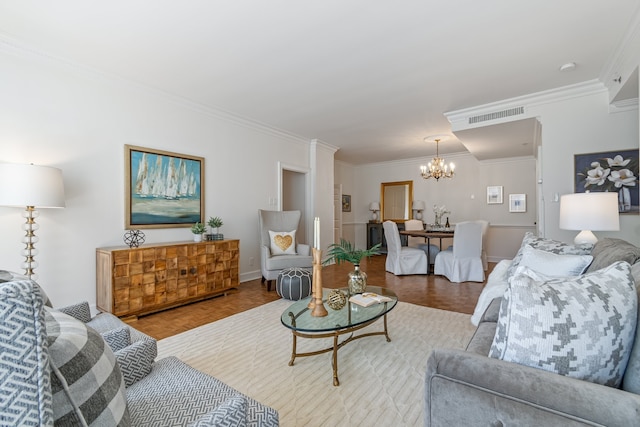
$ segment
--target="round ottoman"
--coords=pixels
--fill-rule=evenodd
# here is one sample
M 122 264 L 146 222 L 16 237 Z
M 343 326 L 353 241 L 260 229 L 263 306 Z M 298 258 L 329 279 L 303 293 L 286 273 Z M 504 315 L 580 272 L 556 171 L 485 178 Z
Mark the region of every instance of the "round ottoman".
M 276 286 L 276 292 L 283 298 L 291 300 L 300 300 L 310 295 L 312 291 L 312 274 L 310 270 L 299 268 L 290 268 L 281 271 L 277 277 Z

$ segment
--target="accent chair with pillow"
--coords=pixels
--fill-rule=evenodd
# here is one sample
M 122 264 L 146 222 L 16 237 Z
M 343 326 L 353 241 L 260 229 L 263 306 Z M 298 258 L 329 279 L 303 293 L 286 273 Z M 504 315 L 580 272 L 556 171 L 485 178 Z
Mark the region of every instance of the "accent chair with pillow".
M 259 210 L 259 222 L 261 249 L 261 266 L 262 282 L 267 284 L 267 290 L 271 291 L 271 283 L 275 281 L 282 270 L 290 268 L 312 268 L 312 258 L 309 245 L 297 243 L 296 236 L 301 216 L 301 211 L 279 211 Z
M 602 239 L 594 246 L 574 245 L 537 237 L 527 232 L 516 256 L 511 262 L 503 261 L 494 268 L 487 282 L 495 282 L 479 301 L 477 309 L 482 311 L 475 333 L 465 351 L 437 349 L 429 357 L 425 379 L 425 426 L 465 425 L 470 426 L 505 425 L 532 426 L 623 426 L 640 425 L 640 315 L 638 302 L 640 291 L 640 248 L 619 239 Z M 487 305 L 486 296 L 494 297 Z

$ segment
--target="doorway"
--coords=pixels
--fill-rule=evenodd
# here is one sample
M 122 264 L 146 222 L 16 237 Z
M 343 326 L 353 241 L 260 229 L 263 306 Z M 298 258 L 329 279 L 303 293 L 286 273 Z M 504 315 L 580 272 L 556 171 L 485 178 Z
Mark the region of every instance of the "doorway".
M 297 243 L 312 244 L 308 239 L 307 215 L 308 209 L 307 185 L 308 171 L 303 170 L 281 165 L 280 168 L 280 179 L 281 183 L 280 187 L 281 197 L 280 195 L 281 204 L 280 208 L 285 211 L 292 210 L 297 210 L 301 211 L 301 218 L 296 237 Z

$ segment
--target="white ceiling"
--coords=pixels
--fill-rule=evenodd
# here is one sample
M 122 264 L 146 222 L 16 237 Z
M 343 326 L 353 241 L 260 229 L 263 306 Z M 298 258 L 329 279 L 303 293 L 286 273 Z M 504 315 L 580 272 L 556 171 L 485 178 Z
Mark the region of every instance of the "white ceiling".
M 434 155 L 435 147 L 422 141 L 427 135 L 451 133 L 451 127 L 443 113 L 599 78 L 638 10 L 638 0 L 542 0 L 525 2 L 509 0 L 406 0 L 399 2 L 377 0 L 113 0 L 97 2 L 82 0 L 0 0 L 0 37 L 23 46 L 96 69 L 311 139 L 315 138 L 340 148 L 335 158 L 355 164 Z M 441 153 L 466 151 L 456 138 L 440 144 Z M 571 61 L 577 64 L 575 71 L 561 73 L 558 66 Z

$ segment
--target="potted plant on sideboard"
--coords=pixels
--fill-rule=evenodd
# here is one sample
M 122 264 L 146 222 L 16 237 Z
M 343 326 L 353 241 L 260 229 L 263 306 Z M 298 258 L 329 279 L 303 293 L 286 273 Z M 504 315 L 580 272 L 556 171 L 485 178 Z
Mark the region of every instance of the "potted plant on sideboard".
M 214 227 L 216 231 L 209 236 L 211 236 L 211 240 L 223 240 L 224 238 L 223 234 L 219 233 L 219 228 L 222 227 L 223 223 L 222 219 L 219 217 L 210 217 L 208 221 L 209 228 L 210 226 L 213 232 Z
M 206 227 L 203 223 L 197 222 L 191 226 L 191 232 L 193 233 L 195 242 L 201 242 L 202 240 L 202 236 L 206 231 Z

